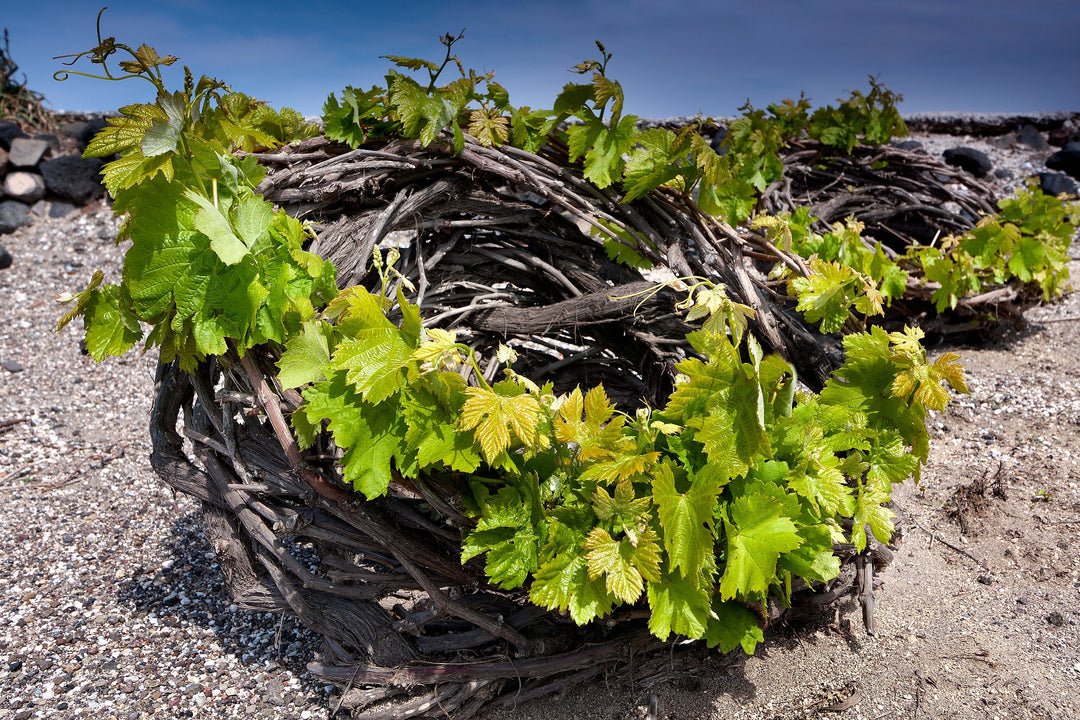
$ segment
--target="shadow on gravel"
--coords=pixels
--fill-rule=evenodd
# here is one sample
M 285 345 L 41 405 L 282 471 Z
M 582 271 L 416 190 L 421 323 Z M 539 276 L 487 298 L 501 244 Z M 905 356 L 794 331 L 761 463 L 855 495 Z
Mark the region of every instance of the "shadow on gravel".
M 299 678 L 305 694 L 323 697 L 323 686 L 307 676 L 306 663 L 315 658 L 321 647 L 321 640 L 309 631 L 294 617 L 272 613 L 244 611 L 233 606 L 211 548 L 204 534 L 201 513 L 193 512 L 174 520 L 159 566 L 137 569 L 117 594 L 117 602 L 130 608 L 137 618 L 154 617 L 160 625 L 172 628 L 192 627 L 211 631 L 221 648 L 218 657 L 231 654 L 254 675 L 259 671 L 272 671 L 283 667 Z
M 203 533 L 202 515 L 193 511 L 174 521 L 158 566 L 137 569 L 117 594 L 117 600 L 139 618 L 153 617 L 160 626 L 181 629 L 194 627 L 202 631 L 211 631 L 222 651 L 212 653 L 214 659 L 231 653 L 251 674 L 250 683 L 258 672 L 286 668 L 300 680 L 303 694 L 325 698 L 322 685 L 308 676 L 305 665 L 320 652 L 321 640 L 290 616 L 246 611 L 233 608 L 213 553 Z M 701 657 L 694 667 L 646 689 L 663 695 L 671 691 L 679 693 L 678 712 L 688 717 L 707 717 L 712 710 L 711 693 L 700 693 L 703 678 L 711 678 L 711 688 L 745 703 L 755 699 L 758 687 L 745 676 L 746 655 L 719 656 L 713 652 L 687 648 L 687 652 Z M 767 656 L 770 647 L 790 649 L 802 644 L 817 632 L 840 635 L 854 652 L 861 648 L 849 618 L 858 616 L 858 604 L 847 595 L 817 611 L 794 613 L 770 629 L 756 652 Z M 613 699 L 629 706 L 643 691 L 615 671 L 605 684 Z M 323 699 L 322 704 L 330 710 L 334 702 Z M 648 703 L 648 691 L 638 704 Z

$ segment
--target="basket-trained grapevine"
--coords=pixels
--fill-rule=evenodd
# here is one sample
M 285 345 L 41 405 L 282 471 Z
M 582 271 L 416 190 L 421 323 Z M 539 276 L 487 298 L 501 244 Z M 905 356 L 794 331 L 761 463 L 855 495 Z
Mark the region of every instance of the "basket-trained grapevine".
M 755 214 L 760 195 L 784 176 L 784 144 L 800 136 L 850 152 L 858 143 L 878 145 L 904 129 L 891 93 L 873 81 L 870 93 L 811 113 L 805 100 L 746 113 L 732 124 L 721 154 L 709 145 L 699 125 L 641 130 L 607 69 L 610 53 L 576 67 L 590 82 L 568 84 L 549 111 L 515 107 L 493 77 L 462 69 L 447 35 L 443 63 L 395 57 L 384 86 L 330 96 L 321 133 L 291 110 L 276 111 L 207 77 L 170 92 L 160 71 L 176 58 L 102 39 L 87 55 L 108 78 L 143 77 L 157 89 L 155 102 L 128 106 L 86 148 L 91 156 L 119 155 L 103 171 L 129 247 L 120 284 L 105 286 L 97 273 L 60 323 L 83 317 L 89 354 L 99 359 L 144 343 L 162 356 L 152 428 L 155 467 L 168 483 L 199 498 L 232 593 L 246 607 L 292 611 L 327 639 L 328 656 L 312 670 L 348 689 L 341 701 L 381 718 L 377 704 L 397 697 L 394 718 L 447 710 L 467 715 L 500 698 L 508 676 L 519 701 L 581 680 L 630 647 L 647 654 L 674 637 L 701 639 L 712 648 L 753 652 L 770 620 L 801 598 L 837 590 L 843 564 L 855 558 L 862 569 L 892 535 L 891 486 L 917 475 L 929 449 L 924 417 L 967 388 L 955 353 L 928 358 L 919 328 L 875 325 L 887 306 L 922 297 L 944 313 L 992 287 L 1056 297 L 1064 287 L 1064 248 L 1075 229 L 1076 209 L 1029 190 L 965 234 L 902 251 L 864 238 L 856 218 L 822 232 L 807 213 Z M 296 559 L 297 542 L 319 550 L 318 570 Z M 461 77 L 440 86 L 444 71 L 456 67 Z

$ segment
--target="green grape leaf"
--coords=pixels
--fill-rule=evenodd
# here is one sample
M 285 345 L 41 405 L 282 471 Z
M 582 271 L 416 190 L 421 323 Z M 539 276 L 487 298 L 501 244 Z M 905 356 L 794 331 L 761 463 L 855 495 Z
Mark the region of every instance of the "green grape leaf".
M 419 343 L 417 320 L 413 318 L 414 313 L 403 305 L 404 321 L 400 329 L 385 317 L 382 297 L 373 295 L 360 287 L 354 287 L 337 298 L 338 308 L 345 308 L 340 325 L 347 338 L 339 343 L 332 356 L 332 367 L 349 371 L 347 377 L 368 403 L 379 403 L 399 390 L 405 381 L 405 370 L 414 364 L 413 353 Z
M 609 259 L 628 267 L 640 269 L 648 269 L 652 268 L 652 263 L 641 255 L 636 248 L 629 245 L 621 241 L 607 236 L 603 241 L 603 246 L 605 253 Z
M 103 181 L 110 194 L 115 198 L 119 193 L 161 173 L 169 183 L 174 179 L 173 158 L 171 154 L 164 154 L 152 157 L 146 157 L 140 153 L 131 153 L 108 163 L 102 168 Z
M 142 331 L 138 319 L 130 309 L 130 302 L 121 286 L 108 285 L 90 290 L 85 306 L 84 315 L 86 330 L 85 338 L 87 351 L 94 360 L 100 362 L 107 355 L 121 355 L 142 338 Z
M 721 581 L 721 595 L 723 599 L 731 599 L 739 595 L 746 596 L 765 592 L 774 578 L 777 559 L 781 553 L 788 552 L 799 546 L 802 541 L 791 518 L 787 517 L 779 500 L 763 494 L 756 493 L 736 497 L 729 506 L 730 520 L 724 520 L 727 543 L 727 565 Z
M 331 93 L 323 107 L 324 133 L 330 139 L 345 143 L 356 149 L 368 139 L 369 125 L 373 125 L 385 112 L 384 106 L 385 90 L 374 86 L 366 92 L 347 86 L 342 93 L 342 100 L 340 105 L 335 95 Z
M 704 564 L 707 556 L 711 556 L 714 551 L 715 537 L 713 523 L 714 509 L 720 489 L 718 478 L 695 477 L 686 493 L 679 493 L 675 486 L 675 477 L 669 464 L 665 462 L 658 465 L 652 477 L 653 499 L 657 506 L 660 523 L 664 530 L 664 545 L 673 570 L 678 569 L 685 578 L 696 578 Z M 675 577 L 674 571 L 667 577 Z
M 712 604 L 712 615 L 709 620 L 705 636 L 708 646 L 718 648 L 722 653 L 730 652 L 741 646 L 746 654 L 753 654 L 757 644 L 764 642 L 764 635 L 759 623 L 757 615 L 751 610 L 740 603 L 732 601 L 723 601 L 715 597 Z
M 225 265 L 234 265 L 242 260 L 249 252 L 249 247 L 238 237 L 229 221 L 221 211 L 213 202 L 196 191 L 189 189 L 183 195 L 200 207 L 195 213 L 193 221 L 194 228 L 205 235 L 210 239 L 210 246 Z
M 826 582 L 837 576 L 840 571 L 840 560 L 833 552 L 832 546 L 833 540 L 831 532 L 825 525 L 805 525 L 798 530 L 802 543 L 798 548 L 780 555 L 776 566 L 806 579 Z
M 98 270 L 93 273 L 90 281 L 85 289 L 79 293 L 73 295 L 67 291 L 56 297 L 56 303 L 67 304 L 75 300 L 75 305 L 59 320 L 55 330 L 58 331 L 62 329 L 76 317 L 84 315 L 87 306 L 94 290 L 102 284 L 104 278 L 102 271 Z
M 490 579 L 504 589 L 520 587 L 531 573 L 538 569 L 539 534 L 533 523 L 534 507 L 515 487 L 503 486 L 495 496 L 491 495 L 484 486 L 474 483 L 474 496 L 482 513 L 476 529 L 465 537 L 462 544 L 462 563 L 487 552 L 486 571 Z
M 624 164 L 622 157 L 635 145 L 637 136 L 636 125 L 638 117 L 631 115 L 621 118 L 617 126 L 603 129 L 596 133 L 590 147 L 585 154 L 584 175 L 598 187 L 602 189 L 607 187 L 621 176 Z
M 469 435 L 458 430 L 457 423 L 457 413 L 464 401 L 464 380 L 457 373 L 441 372 L 410 384 L 402 400 L 402 409 L 408 428 L 406 439 L 409 448 L 416 451 L 419 468 L 425 469 L 442 465 L 460 472 L 471 473 L 480 465 L 481 457 Z
M 593 509 L 599 519 L 606 522 L 611 522 L 619 529 L 636 527 L 648 516 L 652 503 L 648 497 L 636 498 L 633 484 L 626 479 L 616 485 L 615 495 L 609 495 L 606 489 L 602 487 L 598 487 L 593 498 Z
M 856 498 L 851 541 L 860 552 L 867 546 L 866 526 L 869 526 L 872 533 L 879 542 L 886 544 L 891 541 L 894 527 L 893 520 L 897 515 L 883 505 L 890 500 L 890 495 L 876 483 L 860 484 Z
M 230 224 L 233 230 L 247 248 L 252 249 L 260 247 L 260 243 L 265 242 L 274 220 L 274 213 L 272 205 L 260 196 L 245 193 L 238 198 L 229 215 Z
M 883 489 L 888 489 L 893 484 L 903 483 L 907 478 L 917 474 L 919 470 L 919 459 L 909 452 L 898 433 L 882 431 L 872 446 L 866 458 L 868 465 L 867 478 L 880 484 Z
M 607 591 L 625 603 L 632 604 L 639 598 L 644 588 L 644 581 L 659 582 L 659 547 L 657 535 L 647 526 L 641 533 L 636 545 L 628 538 L 616 541 L 604 528 L 594 528 L 586 538 L 585 545 L 589 577 L 594 580 L 600 577 L 605 577 Z
M 634 443 L 628 443 L 621 451 L 609 459 L 594 461 L 587 464 L 580 475 L 580 480 L 595 480 L 605 482 L 623 481 L 649 472 L 660 456 L 660 452 L 640 452 Z
M 155 49 L 147 45 L 143 44 L 134 52 L 135 60 L 123 61 L 119 63 L 120 67 L 126 72 L 136 74 L 147 71 L 162 65 L 171 65 L 176 62 L 177 58 L 171 55 L 160 57 L 157 53 Z
M 121 116 L 106 119 L 108 125 L 100 130 L 88 144 L 83 154 L 84 157 L 103 157 L 138 149 L 154 121 L 168 120 L 168 117 L 162 109 L 156 105 L 146 104 L 136 104 L 120 108 Z
M 157 99 L 157 104 L 163 112 L 164 117 L 158 116 L 153 119 L 140 145 L 141 152 L 148 158 L 165 153 L 172 153 L 178 149 L 181 135 L 184 130 L 188 115 L 187 99 L 183 92 L 170 93 L 160 93 Z
M 285 349 L 277 363 L 279 370 L 278 379 L 283 388 L 287 389 L 321 381 L 325 379 L 324 373 L 330 362 L 330 343 L 332 339 L 332 329 L 325 322 L 309 321 L 302 325 L 299 333 L 286 342 Z
M 434 73 L 439 71 L 439 66 L 432 62 L 424 59 L 407 57 L 392 55 L 383 55 L 382 58 L 392 61 L 396 66 L 406 68 L 415 71 L 425 69 L 430 72 Z
M 578 458 L 583 461 L 609 457 L 620 448 L 625 417 L 615 415 L 615 408 L 610 402 L 602 385 L 596 385 L 584 397 L 577 386 L 570 394 L 564 396 L 553 422 L 556 439 L 560 442 L 577 444 L 578 448 Z
M 557 114 L 571 114 L 581 116 L 586 102 L 596 102 L 595 86 L 591 84 L 583 84 L 567 83 L 556 98 L 553 105 L 553 111 Z
M 541 566 L 534 575 L 530 591 L 530 599 L 538 605 L 563 612 L 569 612 L 575 623 L 581 625 L 608 614 L 612 609 L 615 599 L 607 590 L 605 578 L 590 578 L 584 547 L 586 537 L 581 528 L 592 526 L 591 509 L 578 507 L 568 509 L 561 513 L 562 521 L 554 520 L 549 524 L 548 539 L 541 552 Z
M 793 294 L 798 298 L 797 310 L 803 312 L 808 322 L 821 322 L 821 331 L 827 333 L 839 331 L 850 316 L 852 306 L 866 315 L 882 314 L 881 295 L 869 280 L 849 266 L 815 259 L 809 262 L 813 275 L 793 278 L 789 284 Z
M 402 131 L 405 136 L 419 138 L 423 145 L 430 145 L 457 114 L 451 103 L 440 96 L 432 96 L 413 79 L 392 71 L 389 76 L 389 96 L 390 106 L 396 110 L 402 124 Z
M 678 135 L 670 130 L 656 128 L 643 131 L 637 138 L 637 144 L 630 153 L 626 165 L 623 182 L 624 200 L 628 202 L 644 196 L 652 190 L 679 177 L 683 172 L 681 165 L 689 150 L 689 142 L 685 135 Z
M 509 590 L 522 586 L 529 575 L 538 568 L 537 551 L 538 536 L 531 525 L 526 525 L 519 528 L 498 527 L 494 529 L 473 531 L 462 540 L 462 562 L 481 554 L 487 553 L 485 569 L 488 578 L 502 589 Z
M 294 414 L 293 425 L 298 426 L 297 415 L 302 413 L 306 417 L 302 423 L 312 427 L 317 426 L 324 420 L 329 420 L 328 427 L 338 446 L 347 450 L 340 461 L 343 479 L 370 499 L 385 494 L 392 479 L 394 461 L 404 464 L 408 459 L 405 437 L 406 428 L 396 403 L 392 401 L 374 405 L 365 401 L 347 380 L 345 372 L 337 371 L 326 380 L 310 386 L 303 391 L 305 402 Z
M 620 83 L 598 72 L 593 74 L 593 86 L 595 90 L 595 107 L 603 107 L 609 99 L 613 101 L 611 111 L 612 123 L 618 123 L 622 113 L 624 98 L 624 94 Z
M 536 436 L 540 413 L 539 404 L 535 396 L 524 394 L 513 396 L 503 395 L 491 389 L 479 388 L 466 388 L 465 393 L 468 397 L 461 411 L 459 427 L 462 431 L 473 431 L 485 459 L 490 463 L 511 445 L 511 432 L 528 447 L 534 446 L 537 441 Z
M 649 626 L 650 631 L 663 642 L 673 633 L 696 639 L 704 636 L 712 615 L 710 591 L 698 582 L 696 576 L 688 577 L 678 573 L 662 575 L 660 582 L 648 583 L 648 599 L 651 611 Z
M 197 206 L 182 194 L 182 188 L 158 176 L 140 185 L 138 198 L 128 209 L 131 214 L 128 230 L 133 242 L 124 259 L 124 278 L 136 313 L 142 320 L 153 323 L 159 322 L 170 309 L 177 284 L 194 259 L 208 244 L 207 240 L 199 241 L 193 219 Z
M 339 371 L 331 374 L 326 380 L 313 384 L 302 391 L 305 403 L 295 411 L 293 417 L 295 426 L 297 416 L 304 415 L 307 425 L 314 427 L 320 427 L 323 420 L 328 421 L 328 427 L 337 446 L 348 449 L 357 443 L 360 431 L 358 428 L 363 424 L 364 404 L 362 398 L 346 380 L 344 372 Z

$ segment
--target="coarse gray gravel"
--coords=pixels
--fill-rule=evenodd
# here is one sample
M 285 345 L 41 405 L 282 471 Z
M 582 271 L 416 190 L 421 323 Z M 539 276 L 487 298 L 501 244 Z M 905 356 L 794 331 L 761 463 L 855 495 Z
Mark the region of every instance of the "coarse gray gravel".
M 0 273 L 0 420 L 0 492 L 0 718 L 132 718 L 160 717 L 265 718 L 327 718 L 326 688 L 312 682 L 303 667 L 318 647 L 317 641 L 291 618 L 241 611 L 230 604 L 210 548 L 202 535 L 198 504 L 186 496 L 174 496 L 150 469 L 147 424 L 153 384 L 154 357 L 133 352 L 98 364 L 80 352 L 81 321 L 58 333 L 53 330 L 63 310 L 52 301 L 60 292 L 81 290 L 95 269 L 103 269 L 107 280 L 118 280 L 123 250 L 112 242 L 118 224 L 106 207 L 60 219 L 45 220 L 3 238 L 16 263 Z

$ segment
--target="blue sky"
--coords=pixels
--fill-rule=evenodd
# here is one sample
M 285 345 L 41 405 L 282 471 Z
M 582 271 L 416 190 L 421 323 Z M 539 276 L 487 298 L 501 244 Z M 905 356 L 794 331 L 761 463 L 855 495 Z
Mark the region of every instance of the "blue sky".
M 289 105 L 306 114 L 318 114 L 327 95 L 349 84 L 365 88 L 382 81 L 390 54 L 441 59 L 440 34 L 465 30 L 465 38 L 455 49 L 466 67 L 494 71 L 515 104 L 547 108 L 564 83 L 579 79 L 566 68 L 598 55 L 593 41 L 601 40 L 614 55 L 608 72 L 626 88 L 626 110 L 639 116 L 732 115 L 747 98 L 760 107 L 804 91 L 816 105 L 829 103 L 855 89 L 865 89 L 870 73 L 904 96 L 901 111 L 1012 112 L 1080 110 L 1080 2 L 1072 0 L 910 0 L 892 3 L 875 0 L 551 0 L 526 2 L 475 0 L 349 2 L 248 0 L 111 0 L 103 18 L 103 33 L 134 46 L 144 42 L 181 59 L 166 78 L 179 87 L 184 63 L 276 106 Z M 89 49 L 96 43 L 94 21 L 102 2 L 86 0 L 11 0 L 1 22 L 10 32 L 10 51 L 32 89 L 42 92 L 57 110 L 104 110 L 151 99 L 151 86 L 141 81 L 110 83 L 73 76 L 62 84 L 51 77 L 62 66 L 53 56 Z

